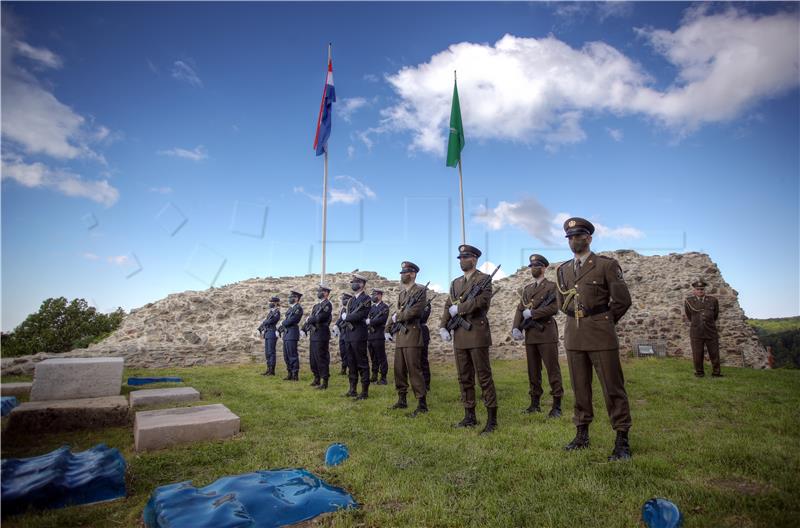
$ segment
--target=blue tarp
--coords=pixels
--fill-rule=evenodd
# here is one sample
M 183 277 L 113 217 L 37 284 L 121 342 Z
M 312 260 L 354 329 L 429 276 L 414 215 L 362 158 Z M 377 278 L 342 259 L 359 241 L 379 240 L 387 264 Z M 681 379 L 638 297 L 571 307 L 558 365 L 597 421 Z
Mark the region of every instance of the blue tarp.
M 358 504 L 345 490 L 329 485 L 318 477 L 303 469 L 266 470 L 222 478 L 203 488 L 197 489 L 188 481 L 159 487 L 153 493 L 144 510 L 143 518 L 147 528 L 270 528 L 289 525 L 313 518 L 320 514 L 346 508 L 357 508 Z
M 648 528 L 680 528 L 683 524 L 683 516 L 679 509 L 675 504 L 668 500 L 663 498 L 652 498 L 645 502 L 642 509 L 642 519 Z
M 70 453 L 68 445 L 41 456 L 19 459 L 3 459 L 1 463 L 2 481 L 2 516 L 23 512 L 29 507 L 37 509 L 51 509 L 111 500 L 124 497 L 126 493 L 125 482 L 126 463 L 118 449 L 106 447 L 103 443 L 80 453 Z
M 2 406 L 0 416 L 5 417 L 10 413 L 12 409 L 19 405 L 18 401 L 17 401 L 16 397 L 12 396 L 8 396 L 4 397 L 0 397 Z
M 334 443 L 329 446 L 326 452 L 325 459 L 325 464 L 328 466 L 335 466 L 340 464 L 349 458 L 349 450 L 344 444 L 338 443 Z
M 147 384 L 156 383 L 179 383 L 183 381 L 182 378 L 176 377 L 129 377 L 127 380 L 127 385 L 132 386 L 139 386 Z

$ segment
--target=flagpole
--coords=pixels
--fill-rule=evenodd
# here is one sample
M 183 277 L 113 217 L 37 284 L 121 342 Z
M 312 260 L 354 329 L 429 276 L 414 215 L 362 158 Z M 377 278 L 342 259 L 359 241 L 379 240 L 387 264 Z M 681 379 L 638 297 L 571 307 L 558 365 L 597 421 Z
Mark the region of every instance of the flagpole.
M 328 180 L 328 151 L 327 142 L 326 142 L 324 154 L 324 168 L 323 185 L 322 208 L 322 231 L 321 254 L 321 264 L 320 285 L 324 284 L 326 271 L 326 238 L 327 204 Z M 328 54 L 328 65 L 331 61 L 331 43 L 329 43 Z

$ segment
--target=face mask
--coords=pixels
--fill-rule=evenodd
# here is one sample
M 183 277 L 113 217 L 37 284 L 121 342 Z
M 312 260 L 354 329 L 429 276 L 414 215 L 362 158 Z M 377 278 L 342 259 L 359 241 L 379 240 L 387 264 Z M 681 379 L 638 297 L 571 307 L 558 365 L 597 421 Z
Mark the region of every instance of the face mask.
M 325 295 L 323 292 L 318 292 L 317 294 L 317 298 L 320 299 L 324 299 Z
M 275 308 L 275 303 L 269 303 L 269 308 Z
M 355 292 L 359 291 L 361 289 L 361 285 L 358 283 L 351 283 L 351 289 Z
M 298 299 L 294 297 L 290 297 L 292 298 L 289 298 L 289 303 L 293 305 L 296 304 L 297 300 Z
M 372 302 L 376 303 L 380 301 L 379 300 L 377 296 L 372 296 L 371 298 Z
M 533 267 L 532 270 L 532 275 L 534 278 L 538 278 L 542 276 L 543 274 L 543 268 L 539 267 Z
M 578 236 L 569 238 L 569 245 L 574 254 L 583 254 L 589 248 L 589 244 L 588 237 L 584 236 Z
M 463 259 L 460 259 L 460 264 L 461 270 L 466 272 L 472 270 L 474 267 L 474 263 L 472 259 L 465 258 L 461 258 Z

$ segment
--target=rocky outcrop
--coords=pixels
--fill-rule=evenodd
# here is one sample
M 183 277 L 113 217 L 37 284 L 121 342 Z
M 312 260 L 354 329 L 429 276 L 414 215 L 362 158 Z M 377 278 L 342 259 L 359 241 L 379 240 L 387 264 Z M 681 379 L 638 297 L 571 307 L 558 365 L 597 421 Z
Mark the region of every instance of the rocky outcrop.
M 64 354 L 42 354 L 1 360 L 3 374 L 30 373 L 36 362 L 51 357 L 86 357 L 112 355 L 124 357 L 128 367 L 182 367 L 198 365 L 231 364 L 263 360 L 263 346 L 256 329 L 265 314 L 267 299 L 276 294 L 285 299 L 289 290 L 304 292 L 302 303 L 307 312 L 316 301 L 317 274 L 295 277 L 257 278 L 207 290 L 178 293 L 131 311 L 116 332 L 99 344 Z M 670 254 L 665 256 L 643 256 L 631 250 L 602 253 L 620 261 L 634 304 L 618 325 L 622 354 L 631 354 L 638 343 L 653 344 L 670 356 L 691 358 L 687 325 L 683 316 L 683 300 L 690 292 L 689 284 L 697 277 L 703 277 L 709 284 L 708 293 L 720 299 L 720 351 L 723 364 L 767 369 L 767 354 L 738 304 L 738 293 L 723 279 L 718 268 L 707 255 L 699 253 Z M 495 281 L 495 287 L 501 290 L 493 299 L 490 315 L 494 344 L 491 355 L 496 358 L 524 358 L 524 346 L 511 340 L 510 327 L 519 292 L 530 279 L 528 268 L 522 268 L 511 276 Z M 430 292 L 434 311 L 430 321 L 433 332 L 430 354 L 432 360 L 451 360 L 453 350 L 435 335 L 446 294 Z M 385 290 L 385 300 L 393 306 L 400 286 L 396 280 L 388 280 L 372 272 L 362 272 L 369 277 L 368 288 L 376 287 Z M 333 288 L 334 306 L 338 310 L 338 294 L 349 289 L 349 274 L 337 273 L 325 277 Z M 301 357 L 308 358 L 308 341 L 300 340 Z M 547 269 L 547 277 L 554 281 L 556 264 Z M 332 343 L 331 358 L 338 362 L 338 348 Z M 556 317 L 563 332 L 564 314 Z

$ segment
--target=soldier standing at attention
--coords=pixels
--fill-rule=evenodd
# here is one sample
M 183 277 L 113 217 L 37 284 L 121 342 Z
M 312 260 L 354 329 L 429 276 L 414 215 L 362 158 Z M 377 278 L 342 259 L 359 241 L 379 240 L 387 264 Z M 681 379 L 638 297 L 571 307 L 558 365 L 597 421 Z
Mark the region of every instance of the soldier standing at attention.
M 425 297 L 425 287 L 415 283 L 415 279 L 420 268 L 412 262 L 404 261 L 401 265 L 401 290 L 398 297 L 397 306 L 397 311 L 392 317 L 392 323 L 400 327 L 394 335 L 386 334 L 387 340 L 395 340 L 394 376 L 396 389 L 398 394 L 398 400 L 391 409 L 402 409 L 407 407 L 407 394 L 410 380 L 413 391 L 418 403 L 416 408 L 409 416 L 414 418 L 421 414 L 428 412 L 425 383 L 420 363 L 423 344 L 423 339 L 420 318 L 427 301 Z
M 341 363 L 341 368 L 340 375 L 345 376 L 347 375 L 347 368 L 348 362 L 346 358 L 346 353 L 345 330 L 341 316 L 346 310 L 346 303 L 353 297 L 348 293 L 343 293 L 341 296 L 341 306 L 338 317 L 337 317 L 332 330 L 333 336 L 338 338 L 339 348 L 339 352 Z
M 302 306 L 298 303 L 303 294 L 295 291 L 290 291 L 289 300 L 290 307 L 287 312 L 284 320 L 279 327 L 279 331 L 283 341 L 284 357 L 287 368 L 287 376 L 284 380 L 299 381 L 299 368 L 298 341 L 300 336 L 299 323 L 302 319 L 303 311 Z
M 276 358 L 276 350 L 277 336 L 276 329 L 280 316 L 279 303 L 280 301 L 278 297 L 274 296 L 270 299 L 269 306 L 269 311 L 265 319 L 261 324 L 258 329 L 265 342 L 265 354 L 267 369 L 262 375 L 271 376 L 275 376 Z
M 480 250 L 470 245 L 460 245 L 458 258 L 464 275 L 452 281 L 448 298 L 445 303 L 443 314 L 440 321 L 440 335 L 445 342 L 453 341 L 456 364 L 465 416 L 455 427 L 473 427 L 478 425 L 475 410 L 475 377 L 476 373 L 481 387 L 482 397 L 488 416 L 486 425 L 481 434 L 492 433 L 497 427 L 497 398 L 492 376 L 489 354 L 489 348 L 492 343 L 489 322 L 487 316 L 492 293 L 491 278 L 476 268 L 477 261 L 481 254 Z M 452 336 L 447 327 L 450 320 L 457 317 L 462 318 L 467 324 L 454 327 Z M 488 285 L 471 299 L 467 299 L 471 290 L 480 284 Z
M 575 217 L 565 221 L 564 227 L 574 258 L 563 263 L 557 268 L 558 304 L 567 317 L 565 329 L 565 345 L 575 400 L 574 420 L 577 430 L 575 438 L 564 448 L 569 451 L 589 447 L 589 425 L 593 419 L 592 394 L 592 367 L 596 371 L 603 391 L 607 411 L 616 436 L 614 448 L 608 461 L 624 460 L 632 458 L 627 434 L 632 422 L 619 355 L 619 346 L 615 326 L 631 305 L 631 299 L 621 268 L 615 259 L 597 255 L 589 250 L 594 226 L 587 220 Z
M 379 289 L 373 289 L 371 299 L 373 303 L 366 321 L 368 336 L 367 342 L 370 359 L 372 363 L 372 376 L 370 381 L 382 385 L 387 385 L 388 362 L 385 347 L 386 342 L 384 336 L 386 323 L 388 318 L 389 308 L 387 304 L 382 301 L 383 295 L 383 291 Z M 380 380 L 377 378 L 380 373 Z
M 541 413 L 540 400 L 543 393 L 542 382 L 542 362 L 546 368 L 553 402 L 548 417 L 555 418 L 562 416 L 561 401 L 563 394 L 562 379 L 558 356 L 558 330 L 556 321 L 553 317 L 558 311 L 556 300 L 556 284 L 546 279 L 544 275 L 549 263 L 545 257 L 533 253 L 529 258 L 531 273 L 534 280 L 524 288 L 513 321 L 512 335 L 515 340 L 525 342 L 531 403 L 524 413 Z
M 350 388 L 346 396 L 357 397 L 358 401 L 368 399 L 369 379 L 369 365 L 367 347 L 367 330 L 365 321 L 371 308 L 371 297 L 364 292 L 367 278 L 354 272 L 351 279 L 351 288 L 355 295 L 348 301 L 345 311 L 341 314 L 340 318 L 345 328 L 346 357 L 348 362 Z M 356 393 L 359 376 L 361 377 L 362 389 L 361 394 Z
M 329 327 L 332 317 L 332 303 L 328 300 L 330 293 L 330 289 L 326 284 L 322 284 L 318 287 L 317 298 L 321 301 L 313 307 L 312 312 L 306 322 L 310 331 L 310 357 L 311 369 L 314 376 L 311 386 L 323 390 L 328 388 L 330 357 L 329 351 L 330 331 Z
M 712 377 L 722 377 L 720 364 L 718 331 L 716 325 L 719 315 L 719 304 L 717 298 L 705 294 L 706 282 L 700 278 L 691 284 L 694 289 L 693 294 L 686 298 L 684 307 L 687 319 L 690 323 L 690 337 L 695 373 L 695 377 L 704 377 L 704 352 L 707 348 L 709 358 L 712 364 Z
M 431 305 L 432 297 L 431 300 L 426 301 L 420 320 L 423 339 L 423 345 L 420 363 L 424 379 L 425 380 L 426 392 L 430 392 L 431 372 L 430 373 L 429 356 L 430 332 L 427 323 L 432 311 Z

